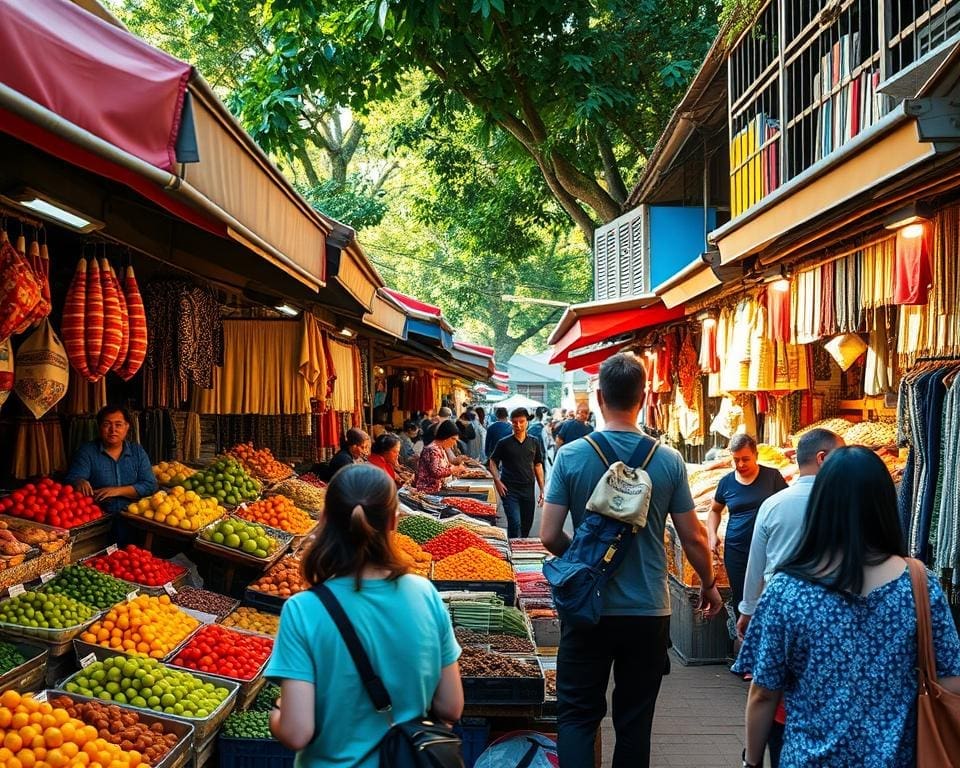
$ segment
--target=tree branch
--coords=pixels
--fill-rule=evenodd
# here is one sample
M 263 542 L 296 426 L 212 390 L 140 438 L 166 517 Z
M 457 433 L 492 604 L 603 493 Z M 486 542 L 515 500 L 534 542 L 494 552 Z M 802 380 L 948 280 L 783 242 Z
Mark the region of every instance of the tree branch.
M 295 149 L 293 154 L 300 162 L 303 168 L 308 181 L 311 187 L 315 187 L 320 184 L 320 180 L 313 163 L 305 147 L 301 146 Z
M 610 196 L 622 207 L 627 198 L 627 192 L 613 148 L 607 130 L 601 126 L 597 133 L 596 140 L 603 165 L 605 178 Z

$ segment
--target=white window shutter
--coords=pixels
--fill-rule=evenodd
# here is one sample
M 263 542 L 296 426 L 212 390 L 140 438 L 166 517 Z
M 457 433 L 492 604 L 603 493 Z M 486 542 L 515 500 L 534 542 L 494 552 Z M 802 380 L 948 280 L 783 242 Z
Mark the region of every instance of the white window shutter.
M 648 262 L 646 236 L 647 206 L 641 206 L 613 221 L 596 229 L 594 239 L 594 255 L 595 299 L 600 300 L 640 294 L 646 290 Z

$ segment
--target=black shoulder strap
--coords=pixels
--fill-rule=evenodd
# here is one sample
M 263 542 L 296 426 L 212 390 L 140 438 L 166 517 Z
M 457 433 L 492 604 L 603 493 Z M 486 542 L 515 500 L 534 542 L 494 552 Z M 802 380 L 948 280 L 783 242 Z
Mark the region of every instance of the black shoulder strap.
M 322 583 L 314 586 L 312 590 L 321 601 L 335 623 L 352 658 L 366 690 L 377 712 L 389 712 L 393 703 L 380 677 L 376 674 L 353 626 L 339 602 L 327 586 Z
M 653 456 L 659 445 L 658 441 L 646 435 L 642 435 L 641 440 L 627 464 L 631 468 L 645 468 Z M 598 430 L 582 438 L 586 440 L 595 450 L 607 467 L 619 459 L 608 439 Z

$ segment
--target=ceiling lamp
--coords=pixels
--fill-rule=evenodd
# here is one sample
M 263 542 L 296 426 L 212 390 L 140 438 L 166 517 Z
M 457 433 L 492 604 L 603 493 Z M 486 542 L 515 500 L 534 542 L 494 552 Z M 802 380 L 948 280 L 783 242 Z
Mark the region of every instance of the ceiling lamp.
M 274 309 L 282 314 L 286 315 L 290 317 L 296 317 L 300 314 L 299 310 L 285 303 L 273 307 Z
M 933 212 L 930 206 L 920 202 L 913 202 L 887 215 L 884 221 L 884 228 L 892 230 L 901 230 L 904 238 L 918 238 L 924 234 L 924 225 L 932 219 Z
M 0 196 L 0 201 L 24 212 L 34 214 L 42 218 L 81 233 L 87 233 L 101 229 L 105 226 L 103 222 L 95 219 L 87 214 L 72 208 L 47 195 L 26 187 L 21 187 Z

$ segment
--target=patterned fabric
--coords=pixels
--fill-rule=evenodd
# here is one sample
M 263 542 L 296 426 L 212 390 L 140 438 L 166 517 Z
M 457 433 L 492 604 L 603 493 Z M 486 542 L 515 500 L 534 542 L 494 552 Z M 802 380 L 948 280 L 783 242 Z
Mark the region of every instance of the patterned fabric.
M 449 477 L 452 473 L 445 451 L 438 443 L 434 442 L 424 448 L 419 459 L 415 480 L 415 487 L 418 491 L 433 493 L 440 490 L 444 478 Z
M 733 670 L 752 673 L 754 683 L 766 689 L 783 691 L 788 715 L 780 767 L 812 766 L 890 768 L 913 766 L 915 757 L 917 680 L 916 619 L 909 574 L 906 570 L 899 578 L 884 584 L 863 597 L 844 594 L 781 573 L 774 577 L 762 596 Z M 935 578 L 929 580 L 934 645 L 939 677 L 960 675 L 960 642 L 944 595 Z

